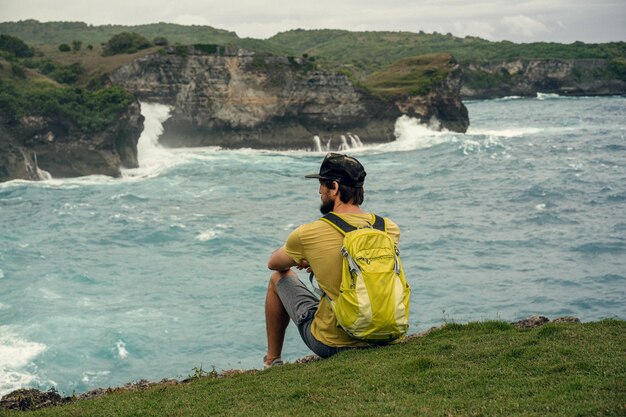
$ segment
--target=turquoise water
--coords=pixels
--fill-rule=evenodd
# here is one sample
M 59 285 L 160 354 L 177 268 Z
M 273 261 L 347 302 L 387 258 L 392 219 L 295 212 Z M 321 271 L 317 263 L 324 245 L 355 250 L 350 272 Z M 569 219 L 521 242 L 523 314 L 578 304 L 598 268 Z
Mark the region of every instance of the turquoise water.
M 163 150 L 154 144 L 167 108 L 143 105 L 147 127 L 140 141 L 140 169 L 126 171 L 121 179 L 95 177 L 37 182 L 14 181 L 0 186 L 0 394 L 22 386 L 56 387 L 67 394 L 138 380 L 188 376 L 196 366 L 206 369 L 259 368 L 265 351 L 264 300 L 267 280 L 266 259 L 296 225 L 318 218 L 318 183 L 302 179 L 302 175 L 316 171 L 325 152 L 198 149 Z M 626 98 L 563 98 L 544 96 L 538 98 L 467 102 L 472 125 L 467 134 L 433 132 L 405 117 L 397 122 L 397 142 L 351 149 L 368 170 L 365 208 L 393 218 L 402 228 L 400 249 L 412 288 L 411 333 L 451 320 L 459 322 L 489 319 L 516 320 L 532 314 L 579 316 L 584 322 L 609 317 L 626 318 Z M 291 327 L 283 355 L 288 361 L 309 354 Z

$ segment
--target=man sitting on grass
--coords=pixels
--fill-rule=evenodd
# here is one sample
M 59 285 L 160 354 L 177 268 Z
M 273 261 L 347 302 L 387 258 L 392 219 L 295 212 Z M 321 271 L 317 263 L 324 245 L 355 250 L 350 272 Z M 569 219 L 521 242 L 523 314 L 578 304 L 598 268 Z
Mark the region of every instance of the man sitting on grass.
M 341 251 L 344 236 L 326 221 L 318 220 L 301 225 L 288 236 L 286 243 L 272 254 L 268 262 L 268 268 L 274 271 L 271 276 L 267 293 L 265 307 L 267 340 L 268 346 L 264 362 L 265 367 L 282 364 L 281 355 L 286 330 L 290 319 L 295 323 L 304 342 L 314 353 L 323 358 L 329 357 L 344 349 L 370 346 L 367 342 L 355 339 L 339 326 L 329 300 L 336 300 L 340 289 L 343 259 Z M 358 228 L 372 227 L 375 216 L 360 209 L 364 196 L 363 186 L 366 173 L 360 162 L 354 158 L 334 153 L 328 153 L 322 163 L 319 173 L 305 176 L 319 179 L 320 209 L 322 214 L 333 212 L 350 224 Z M 314 271 L 317 282 L 326 295 L 319 300 L 299 279 L 292 267 L 309 272 Z M 400 231 L 395 222 L 385 219 L 386 231 L 398 246 Z

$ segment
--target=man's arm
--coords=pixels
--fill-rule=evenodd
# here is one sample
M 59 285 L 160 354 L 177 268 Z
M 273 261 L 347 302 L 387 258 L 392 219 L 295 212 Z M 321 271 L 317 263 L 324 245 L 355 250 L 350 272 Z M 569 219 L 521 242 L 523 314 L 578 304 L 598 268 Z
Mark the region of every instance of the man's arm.
M 281 271 L 285 271 L 292 267 L 298 264 L 289 256 L 285 253 L 284 247 L 280 247 L 280 248 L 273 252 L 269 259 L 268 263 L 268 267 L 270 270 Z

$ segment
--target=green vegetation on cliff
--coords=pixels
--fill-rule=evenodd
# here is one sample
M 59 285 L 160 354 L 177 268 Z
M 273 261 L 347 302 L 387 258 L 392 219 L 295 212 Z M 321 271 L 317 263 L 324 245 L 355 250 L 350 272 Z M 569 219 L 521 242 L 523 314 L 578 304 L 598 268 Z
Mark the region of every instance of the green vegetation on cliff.
M 307 53 L 311 55 L 319 56 L 333 62 L 352 65 L 367 73 L 380 69 L 404 57 L 444 52 L 450 53 L 460 62 L 523 59 L 611 59 L 617 57 L 626 57 L 626 42 L 616 42 L 600 44 L 588 44 L 581 42 L 566 44 L 541 42 L 526 44 L 518 44 L 508 41 L 492 42 L 480 38 L 468 36 L 461 38 L 450 34 L 399 32 L 354 32 L 339 30 L 303 30 L 299 29 L 280 33 L 267 40 L 279 48 L 286 48 L 293 54 Z
M 19 59 L 12 55 L 10 62 L 0 58 L 0 120 L 10 126 L 16 124 L 20 118 L 27 116 L 39 116 L 57 118 L 67 121 L 85 133 L 99 132 L 114 122 L 119 114 L 132 102 L 133 98 L 131 94 L 118 87 L 94 88 L 77 83 L 86 70 L 78 63 L 64 65 L 45 58 L 27 58 Z M 58 83 L 66 84 L 64 87 Z
M 15 22 L 6 22 L 0 23 L 0 33 L 12 34 L 30 44 L 36 45 L 49 44 L 70 43 L 75 40 L 80 40 L 87 44 L 98 44 L 107 42 L 114 35 L 124 32 L 134 32 L 148 39 L 153 39 L 157 37 L 165 37 L 172 43 L 190 44 L 198 42 L 205 43 L 227 43 L 239 39 L 235 33 L 206 26 L 188 26 L 165 23 L 159 23 L 133 26 L 113 25 L 105 25 L 95 26 L 80 22 L 40 22 L 32 19 Z
M 353 32 L 345 30 L 307 30 L 299 29 L 283 32 L 265 40 L 238 37 L 236 33 L 205 26 L 188 26 L 162 23 L 134 26 L 108 25 L 94 26 L 79 22 L 39 22 L 35 20 L 0 23 L 0 33 L 20 37 L 48 54 L 51 43 L 56 50 L 60 42 L 72 43 L 79 42 L 95 46 L 92 54 L 79 50 L 64 53 L 58 59 L 66 65 L 79 61 L 90 73 L 90 68 L 102 68 L 101 74 L 131 60 L 118 55 L 118 60 L 101 61 L 93 56 L 109 50 L 107 43 L 112 37 L 124 32 L 133 32 L 146 39 L 158 39 L 162 48 L 167 42 L 171 51 L 181 56 L 188 53 L 187 45 L 218 45 L 222 48 L 240 48 L 286 56 L 315 58 L 315 66 L 322 70 L 340 72 L 348 76 L 353 83 L 367 87 L 373 75 L 400 60 L 427 55 L 451 54 L 460 65 L 464 74 L 464 94 L 472 98 L 485 98 L 509 95 L 533 95 L 538 91 L 572 95 L 623 93 L 625 77 L 626 42 L 591 44 L 576 42 L 569 44 L 542 42 L 519 44 L 507 41 L 493 42 L 473 36 L 459 37 L 448 34 L 417 32 Z M 435 82 L 437 73 L 430 77 L 424 74 L 411 80 L 395 80 L 397 88 L 419 92 L 427 91 L 428 79 Z M 566 70 L 551 71 L 549 61 L 535 65 L 537 60 L 573 60 L 563 64 Z M 140 54 L 153 53 L 160 49 L 151 48 L 128 57 L 134 59 Z M 514 61 L 522 71 L 510 71 L 505 67 Z M 421 84 L 399 86 L 403 83 L 416 81 L 421 78 Z M 141 48 L 129 47 L 130 52 Z M 528 67 L 533 69 L 527 74 Z
M 150 41 L 141 35 L 133 32 L 122 32 L 111 37 L 104 46 L 102 54 L 106 56 L 124 53 L 131 54 L 143 49 L 147 49 L 152 45 Z
M 39 22 L 35 20 L 0 23 L 0 32 L 15 36 L 33 45 L 68 43 L 79 40 L 87 44 L 98 44 L 107 42 L 112 36 L 122 32 L 134 32 L 148 39 L 165 38 L 172 44 L 180 43 L 186 45 L 195 43 L 227 45 L 286 55 L 300 56 L 304 54 L 321 58 L 322 62 L 333 68 L 347 66 L 364 76 L 404 58 L 435 53 L 450 53 L 460 62 L 524 59 L 607 59 L 626 58 L 626 42 L 615 42 L 599 44 L 576 42 L 569 44 L 542 42 L 519 44 L 507 41 L 493 42 L 473 36 L 457 37 L 451 34 L 400 32 L 357 32 L 330 29 L 314 30 L 297 29 L 279 33 L 266 40 L 237 37 L 236 33 L 207 26 L 189 26 L 165 23 L 132 26 L 110 25 L 94 26 L 79 22 Z
M 598 323 L 574 324 L 549 324 L 539 328 L 519 330 L 504 322 L 471 323 L 466 325 L 450 324 L 425 336 L 397 345 L 376 349 L 345 352 L 327 360 L 297 365 L 290 365 L 218 378 L 215 372 L 195 379 L 189 384 L 159 385 L 139 391 L 117 390 L 97 399 L 73 402 L 69 405 L 32 412 L 28 416 L 165 416 L 415 416 L 471 416 L 587 416 L 592 415 L 623 416 L 626 394 L 626 321 L 607 320 Z M 18 412 L 3 411 L 0 415 L 19 416 Z
M 386 98 L 402 95 L 422 95 L 427 93 L 435 86 L 439 85 L 449 74 L 454 67 L 454 62 L 452 58 L 449 54 L 431 54 L 416 57 L 404 58 L 385 68 L 370 75 L 362 84 L 373 93 Z
M 34 49 L 29 46 L 24 42 L 20 39 L 16 37 L 4 34 L 0 34 L 0 52 L 1 56 L 5 56 L 9 58 L 18 57 L 16 58 L 30 57 L 34 55 Z

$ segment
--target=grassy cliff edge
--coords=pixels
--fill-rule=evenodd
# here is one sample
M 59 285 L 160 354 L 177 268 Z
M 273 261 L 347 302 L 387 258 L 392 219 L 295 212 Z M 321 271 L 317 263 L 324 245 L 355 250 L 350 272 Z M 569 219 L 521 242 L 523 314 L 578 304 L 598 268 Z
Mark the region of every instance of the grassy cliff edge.
M 212 374 L 194 379 L 188 384 L 158 384 L 143 390 L 111 390 L 110 394 L 92 400 L 76 401 L 64 406 L 40 410 L 28 415 L 107 416 L 137 415 L 148 416 L 236 415 L 241 416 L 328 416 L 439 415 L 458 416 L 477 415 L 538 416 L 623 415 L 626 406 L 626 321 L 605 320 L 597 323 L 551 323 L 539 328 L 521 330 L 503 322 L 470 323 L 465 325 L 451 324 L 405 343 L 377 349 L 345 352 L 327 360 L 218 377 Z M 15 412 L 2 411 L 1 416 L 19 415 Z

